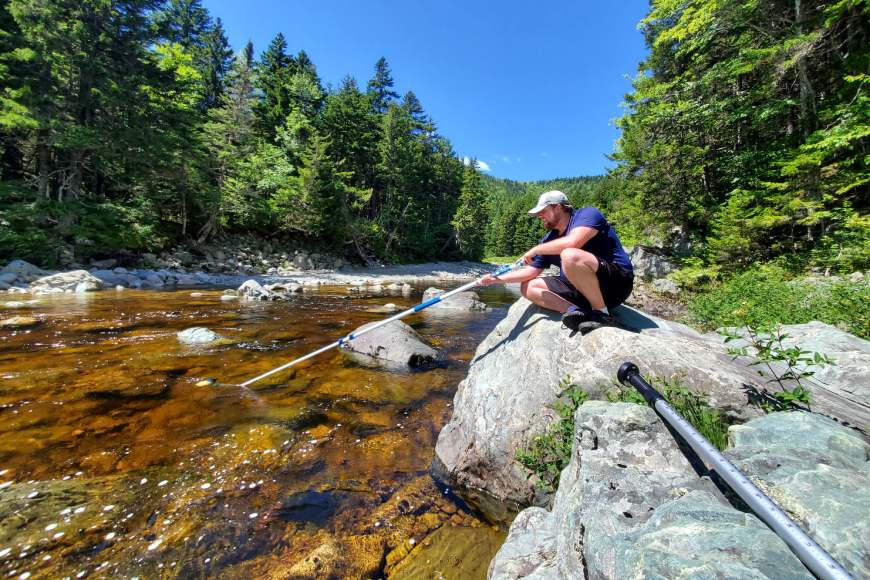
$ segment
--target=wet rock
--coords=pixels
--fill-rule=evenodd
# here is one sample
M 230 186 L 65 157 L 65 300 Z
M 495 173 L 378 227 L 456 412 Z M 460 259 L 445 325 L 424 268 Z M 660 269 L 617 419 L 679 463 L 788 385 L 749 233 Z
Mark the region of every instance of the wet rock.
M 385 543 L 382 537 L 358 535 L 346 538 L 328 540 L 315 549 L 302 560 L 290 568 L 285 578 L 290 579 L 335 578 L 369 578 L 376 577 L 383 566 Z
M 8 289 L 8 286 L 15 282 L 19 275 L 15 272 L 6 272 L 4 273 L 0 273 L 0 283 L 6 284 Z
M 346 352 L 363 356 L 362 362 L 376 361 L 410 367 L 422 367 L 439 359 L 439 353 L 425 342 L 410 326 L 398 320 L 368 333 L 347 343 L 345 348 Z M 360 330 L 364 329 L 376 323 L 360 326 Z
M 870 577 L 870 563 L 866 557 L 870 552 L 870 519 L 855 516 L 866 512 L 870 499 L 870 445 L 855 431 L 817 414 L 800 412 L 770 414 L 729 429 L 731 446 L 725 454 L 759 486 L 764 490 L 805 530 L 856 578 Z
M 399 312 L 401 310 L 396 304 L 392 303 L 388 303 L 383 305 L 373 308 L 367 310 L 367 312 L 374 313 L 382 313 L 386 314 Z
M 490 529 L 478 529 L 448 525 L 435 530 L 425 541 L 420 542 L 389 571 L 389 579 L 406 580 L 418 578 L 485 578 L 491 555 L 497 550 L 503 539 L 503 534 Z
M 11 328 L 13 329 L 34 327 L 40 322 L 36 319 L 31 317 L 16 316 L 4 320 L 0 320 L 0 328 Z
M 81 292 L 87 292 L 97 290 L 103 287 L 103 282 L 85 270 L 74 270 L 72 271 L 42 277 L 34 281 L 31 285 L 31 292 L 38 294 L 42 293 Z
M 246 300 L 261 301 L 266 301 L 280 299 L 279 295 L 265 288 L 255 280 L 251 279 L 246 281 L 236 290 L 237 294 Z
M 193 327 L 177 333 L 178 340 L 184 344 L 192 345 L 196 345 L 212 343 L 221 340 L 223 337 L 212 331 L 204 327 Z
M 239 300 L 239 296 L 238 296 L 234 294 L 225 294 L 220 297 L 221 301 L 225 302 L 229 302 Z
M 482 302 L 481 302 L 477 293 L 472 291 L 465 291 L 454 295 L 443 301 L 430 306 L 425 310 L 483 311 L 488 307 Z M 445 293 L 445 291 L 434 287 L 430 287 L 423 294 L 422 303 Z
M 35 308 L 40 304 L 39 300 L 35 300 L 19 301 L 11 301 L 3 303 L 3 307 L 8 309 L 31 308 Z
M 650 280 L 664 277 L 677 269 L 677 264 L 665 254 L 664 250 L 647 246 L 637 245 L 631 250 L 630 257 L 634 270 L 635 275 L 646 280 Z

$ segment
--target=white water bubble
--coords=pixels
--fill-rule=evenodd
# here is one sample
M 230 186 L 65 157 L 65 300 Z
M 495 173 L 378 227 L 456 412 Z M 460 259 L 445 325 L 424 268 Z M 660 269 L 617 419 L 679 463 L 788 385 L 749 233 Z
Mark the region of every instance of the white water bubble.
M 0 484 L 0 489 L 4 489 L 12 485 L 13 481 L 9 481 L 1 483 Z
M 113 510 L 115 506 L 112 504 L 108 505 L 103 507 L 103 511 L 109 511 Z
M 38 491 L 34 491 L 27 495 L 27 499 L 32 499 L 38 497 L 39 493 Z
M 112 540 L 116 535 L 116 533 L 114 532 L 109 532 L 105 537 L 106 540 Z
M 50 531 L 56 528 L 57 528 L 58 524 L 56 523 L 51 523 L 44 528 L 46 532 L 47 531 Z
M 1 550 L 0 551 L 0 557 L 3 557 L 7 555 L 11 552 L 11 548 L 5 548 Z
M 250 514 L 249 515 L 248 517 L 251 519 L 255 519 L 254 518 L 258 517 L 259 514 L 256 512 L 254 512 Z
M 163 540 L 162 539 L 158 539 L 153 542 L 147 547 L 147 550 L 152 551 L 156 549 L 161 545 Z
M 20 580 L 27 580 L 29 577 L 30 579 L 31 573 L 29 572 L 23 572 L 19 577 Z
M 59 512 L 59 515 L 66 515 L 72 512 L 72 509 L 68 507 Z
M 200 486 L 202 488 L 200 489 L 206 490 L 210 488 L 211 486 L 211 484 L 209 483 L 205 483 Z
M 65 534 L 65 532 L 58 532 L 53 535 L 53 539 L 58 539 L 64 536 Z
M 158 487 L 161 487 L 166 485 L 167 483 L 168 485 L 168 480 L 163 480 L 158 483 Z
M 143 485 L 147 483 L 148 481 L 148 479 L 146 478 L 142 478 L 140 481 L 140 485 Z
M 74 514 L 79 514 L 84 512 L 86 508 L 84 506 L 80 506 L 74 510 Z
M 85 576 L 86 575 L 86 571 L 81 571 L 77 573 L 76 578 L 81 578 Z

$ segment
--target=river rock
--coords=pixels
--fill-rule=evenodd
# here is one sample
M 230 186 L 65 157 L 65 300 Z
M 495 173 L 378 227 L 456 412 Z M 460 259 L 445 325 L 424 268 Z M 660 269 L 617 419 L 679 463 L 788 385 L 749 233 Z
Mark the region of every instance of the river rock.
M 8 287 L 17 280 L 18 274 L 14 272 L 7 272 L 3 273 L 0 273 L 0 283 L 4 284 Z
M 237 290 L 237 294 L 246 300 L 263 301 L 279 299 L 278 295 L 263 287 L 260 283 L 253 279 L 249 279 L 242 284 Z
M 16 316 L 4 320 L 0 320 L 0 328 L 10 328 L 14 329 L 23 328 L 29 328 L 38 324 L 38 320 L 32 317 Z
M 725 454 L 760 487 L 764 490 L 806 531 L 856 578 L 870 578 L 870 519 L 866 518 L 870 496 L 870 446 L 855 430 L 844 427 L 825 417 L 813 413 L 797 412 L 781 412 L 767 415 L 729 429 L 730 447 Z
M 678 375 L 685 386 L 694 392 L 706 395 L 708 402 L 733 420 L 745 421 L 761 414 L 758 409 L 749 405 L 749 394 L 743 387 L 756 379 L 754 371 L 734 362 L 717 339 L 706 337 L 685 326 L 645 316 L 624 306 L 613 309 L 624 324 L 642 328 L 638 333 L 608 326 L 584 335 L 572 335 L 563 328 L 556 313 L 545 311 L 521 297 L 509 310 L 507 315 L 478 347 L 466 378 L 460 383 L 454 401 L 454 416 L 440 433 L 436 448 L 435 470 L 461 491 L 494 499 L 497 505 L 527 506 L 534 500 L 535 490 L 514 458 L 515 452 L 531 432 L 539 432 L 556 418 L 550 406 L 558 397 L 560 380 L 568 376 L 594 397 L 601 398 L 610 388 L 620 365 L 630 358 L 644 373 L 667 378 Z M 498 520 L 510 516 L 497 510 L 489 516 Z
M 700 478 L 654 410 L 644 405 L 592 401 L 580 406 L 575 414 L 575 437 L 570 462 L 563 471 L 551 512 L 539 507 L 525 509 L 512 523 L 509 535 L 490 566 L 490 579 L 534 578 L 539 579 L 595 578 L 620 580 L 635 578 L 678 578 L 691 569 L 693 578 L 812 578 L 782 540 L 753 515 L 741 512 L 730 506 L 706 477 Z
M 677 269 L 677 264 L 665 254 L 663 250 L 647 246 L 637 245 L 631 250 L 630 257 L 634 270 L 635 275 L 646 280 L 650 280 L 664 277 Z
M 397 320 L 351 341 L 345 345 L 346 351 L 362 357 L 354 357 L 363 362 L 378 362 L 409 367 L 418 367 L 427 365 L 439 359 L 439 353 L 433 348 L 425 343 L 421 337 L 409 326 L 402 321 Z M 359 330 L 364 329 L 378 322 L 374 322 L 363 326 Z
M 428 307 L 427 310 L 433 309 L 444 310 L 467 311 L 481 311 L 486 310 L 487 306 L 480 299 L 478 294 L 473 291 L 464 291 L 451 296 L 447 299 Z M 444 294 L 446 291 L 438 288 L 430 287 L 423 294 L 422 303 L 437 296 Z
M 72 270 L 74 271 L 60 273 L 39 278 L 32 283 L 30 288 L 32 292 L 36 294 L 43 293 L 59 293 L 68 291 L 73 292 L 87 292 L 101 289 L 103 286 L 103 282 L 85 270 Z
M 107 258 L 109 259 L 97 260 L 92 260 L 90 265 L 94 268 L 99 269 L 109 269 L 114 268 L 117 263 L 117 260 L 113 258 Z
M 39 268 L 23 260 L 18 259 L 10 262 L 0 270 L 0 274 L 15 274 L 14 280 L 16 278 L 26 282 L 30 282 L 46 274 L 46 272 Z
M 193 327 L 177 333 L 178 340 L 184 344 L 195 345 L 206 344 L 221 340 L 223 338 L 216 333 L 204 327 Z

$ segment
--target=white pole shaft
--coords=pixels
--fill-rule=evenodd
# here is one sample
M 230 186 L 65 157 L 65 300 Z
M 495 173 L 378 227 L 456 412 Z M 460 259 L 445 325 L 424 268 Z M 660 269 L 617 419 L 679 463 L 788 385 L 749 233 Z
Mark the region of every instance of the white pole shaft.
M 415 306 L 364 329 L 352 332 L 348 335 L 315 351 L 246 381 L 239 385 L 246 387 L 267 377 L 284 370 L 352 340 L 366 333 L 382 327 L 390 323 L 415 313 L 444 300 L 456 294 L 470 289 L 478 284 L 479 280 L 475 280 Z M 497 276 L 513 269 L 518 266 L 519 262 L 509 266 L 504 266 L 492 275 Z

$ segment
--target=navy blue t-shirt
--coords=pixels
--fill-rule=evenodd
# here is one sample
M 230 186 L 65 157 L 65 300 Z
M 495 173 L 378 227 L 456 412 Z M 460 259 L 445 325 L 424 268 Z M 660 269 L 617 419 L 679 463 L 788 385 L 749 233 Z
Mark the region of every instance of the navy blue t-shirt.
M 598 233 L 586 242 L 582 249 L 591 253 L 605 261 L 614 263 L 628 271 L 633 272 L 632 264 L 619 239 L 617 234 L 597 208 L 590 206 L 573 210 L 566 231 L 560 235 L 557 230 L 550 230 L 539 242 L 545 243 L 562 237 L 576 227 L 584 226 L 596 229 Z M 534 256 L 530 266 L 543 269 L 555 265 L 561 268 L 561 259 L 559 255 Z M 560 278 L 567 281 L 564 273 L 560 272 Z

